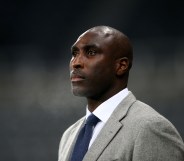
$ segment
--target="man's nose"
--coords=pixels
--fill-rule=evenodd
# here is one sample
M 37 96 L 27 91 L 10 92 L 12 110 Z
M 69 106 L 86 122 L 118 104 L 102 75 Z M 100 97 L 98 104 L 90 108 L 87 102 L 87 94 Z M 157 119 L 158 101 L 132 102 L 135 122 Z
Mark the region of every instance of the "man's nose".
M 82 54 L 77 54 L 73 59 L 72 57 L 71 64 L 72 62 L 72 67 L 75 68 L 82 68 L 84 66 L 84 62 Z

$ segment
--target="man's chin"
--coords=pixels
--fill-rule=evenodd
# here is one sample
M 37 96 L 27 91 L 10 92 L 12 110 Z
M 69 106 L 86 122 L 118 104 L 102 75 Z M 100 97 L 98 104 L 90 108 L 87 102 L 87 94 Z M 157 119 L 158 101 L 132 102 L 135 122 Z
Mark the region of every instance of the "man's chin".
M 86 97 L 86 95 L 84 91 L 78 90 L 74 90 L 73 88 L 72 92 L 74 96 L 85 97 Z

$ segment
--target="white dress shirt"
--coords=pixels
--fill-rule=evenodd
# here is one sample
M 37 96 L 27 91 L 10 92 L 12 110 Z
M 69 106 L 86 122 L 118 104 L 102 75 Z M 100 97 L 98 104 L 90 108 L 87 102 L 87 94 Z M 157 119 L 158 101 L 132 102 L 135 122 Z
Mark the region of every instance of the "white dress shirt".
M 93 134 L 89 144 L 89 147 L 87 148 L 91 148 L 90 147 L 103 127 L 115 109 L 122 100 L 127 96 L 129 92 L 127 88 L 124 89 L 118 93 L 107 100 L 98 106 L 93 112 L 93 114 L 101 120 L 102 121 L 98 122 L 93 131 Z M 88 109 L 87 107 L 86 110 L 86 120 L 91 113 Z

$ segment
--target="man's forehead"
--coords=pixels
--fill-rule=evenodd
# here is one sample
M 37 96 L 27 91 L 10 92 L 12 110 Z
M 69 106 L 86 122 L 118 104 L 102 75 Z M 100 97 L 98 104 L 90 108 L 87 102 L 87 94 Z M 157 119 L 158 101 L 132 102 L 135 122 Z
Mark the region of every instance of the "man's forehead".
M 76 42 L 72 45 L 72 49 L 79 48 L 77 47 L 81 48 L 92 47 L 96 47 L 96 48 L 100 47 L 100 44 L 103 44 L 103 41 L 98 41 L 98 37 L 92 36 L 86 38 L 85 36 L 81 36 L 83 37 L 79 37 Z
M 95 32 L 90 30 L 88 31 L 87 31 L 78 37 L 78 38 L 74 44 L 75 45 L 80 43 L 81 44 L 103 44 L 112 40 L 113 36 L 112 34 L 108 34 L 103 32 L 104 33 L 100 32 Z
M 72 45 L 72 49 L 76 48 L 77 47 L 84 48 L 82 47 L 89 46 L 94 46 L 98 47 L 102 46 L 101 47 L 108 44 L 109 46 L 112 42 L 112 40 L 115 36 L 113 31 L 106 27 L 95 27 L 93 28 L 88 30 L 79 36 L 75 43 Z

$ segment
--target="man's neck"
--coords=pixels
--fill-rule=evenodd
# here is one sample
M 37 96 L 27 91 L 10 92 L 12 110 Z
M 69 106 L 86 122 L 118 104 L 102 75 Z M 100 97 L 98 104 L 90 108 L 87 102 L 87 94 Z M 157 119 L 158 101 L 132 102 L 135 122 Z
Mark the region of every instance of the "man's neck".
M 110 98 L 118 93 L 122 90 L 124 89 L 119 89 L 119 90 L 111 92 L 111 94 L 103 95 L 105 96 L 101 97 L 96 98 L 98 97 L 94 98 L 88 97 L 87 100 L 88 108 L 90 112 L 92 112 L 101 104 Z

